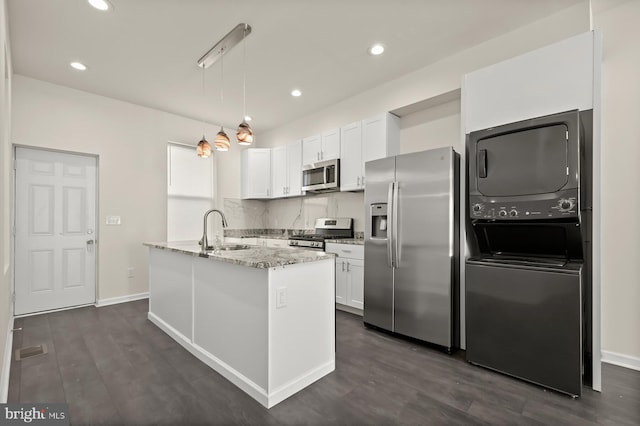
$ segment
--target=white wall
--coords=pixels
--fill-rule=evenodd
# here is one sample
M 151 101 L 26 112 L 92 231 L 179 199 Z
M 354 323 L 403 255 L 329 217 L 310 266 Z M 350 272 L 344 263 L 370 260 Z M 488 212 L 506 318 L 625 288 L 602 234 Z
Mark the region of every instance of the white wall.
M 195 145 L 202 135 L 202 123 L 197 121 L 21 76 L 15 75 L 13 81 L 13 144 L 93 154 L 99 155 L 98 299 L 104 299 L 148 292 L 147 248 L 141 245 L 146 241 L 166 241 L 167 183 L 167 142 L 172 141 Z M 105 221 L 107 215 L 119 215 L 122 219 L 122 226 L 106 226 Z M 207 134 L 213 136 L 219 128 L 208 125 Z M 128 267 L 135 267 L 135 277 L 127 278 Z
M 0 0 L 0 127 L 0 196 L 1 200 L 0 217 L 0 361 L 0 402 L 6 402 L 5 386 L 8 386 L 9 371 L 4 368 L 5 364 L 9 365 L 11 356 L 10 337 L 9 329 L 13 312 L 11 300 L 12 285 L 11 280 L 10 222 L 11 214 L 10 210 L 11 178 L 11 150 L 10 145 L 11 123 L 11 84 L 12 76 L 11 59 L 9 47 L 9 34 L 6 1 Z
M 617 2 L 614 7 L 593 13 L 595 28 L 601 31 L 603 36 L 601 136 L 602 144 L 601 166 L 602 174 L 601 186 L 602 200 L 601 232 L 602 310 L 602 344 L 604 359 L 640 368 L 640 261 L 640 224 L 638 212 L 640 208 L 637 186 L 640 181 L 640 74 L 640 49 L 637 42 L 640 38 L 640 1 Z
M 406 153 L 449 146 L 455 146 L 457 151 L 460 143 L 461 121 L 461 103 L 459 99 L 451 101 L 403 116 L 400 121 L 400 153 Z

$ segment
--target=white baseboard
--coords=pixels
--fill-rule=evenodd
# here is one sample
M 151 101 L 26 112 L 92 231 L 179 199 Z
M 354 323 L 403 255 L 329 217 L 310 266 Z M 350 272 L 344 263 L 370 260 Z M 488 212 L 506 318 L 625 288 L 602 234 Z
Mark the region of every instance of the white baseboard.
M 640 371 L 640 358 L 618 353 L 607 351 L 602 351 L 602 362 L 619 366 L 635 370 Z
M 145 292 L 141 293 L 124 296 L 116 297 L 112 298 L 100 299 L 96 302 L 95 307 L 101 307 L 116 304 L 139 300 L 149 298 L 149 292 Z
M 5 350 L 3 356 L 1 375 L 0 382 L 0 403 L 6 403 L 8 398 L 9 383 L 10 375 L 10 369 L 13 350 L 12 351 L 13 337 L 14 319 L 12 316 L 9 320 L 7 334 Z

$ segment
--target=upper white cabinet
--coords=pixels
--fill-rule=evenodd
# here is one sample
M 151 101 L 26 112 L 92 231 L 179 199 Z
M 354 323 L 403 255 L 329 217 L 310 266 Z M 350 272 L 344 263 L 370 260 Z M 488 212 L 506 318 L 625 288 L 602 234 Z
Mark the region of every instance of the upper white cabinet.
M 288 180 L 286 195 L 287 197 L 292 196 L 297 196 L 302 195 L 302 140 L 297 140 L 287 144 L 287 158 Z
M 463 112 L 465 133 L 509 123 L 574 109 L 585 110 L 593 108 L 594 64 L 594 32 L 588 32 L 484 68 L 465 75 L 463 82 Z
M 362 179 L 364 175 L 363 170 L 362 143 L 362 122 L 358 121 L 341 127 L 341 141 L 340 168 L 340 186 L 342 191 L 363 189 L 363 184 Z
M 271 159 L 272 193 L 272 198 L 277 198 L 301 195 L 302 173 L 302 140 L 297 140 L 283 146 L 272 148 Z
M 400 128 L 400 118 L 387 112 L 373 117 L 347 125 L 341 128 L 340 179 L 341 191 L 364 190 L 366 177 L 364 164 L 369 161 L 399 154 Z
M 302 164 L 305 165 L 327 160 L 338 158 L 340 157 L 340 129 L 335 129 L 324 132 L 320 135 L 316 135 L 304 138 L 302 141 Z
M 328 131 L 322 133 L 321 137 L 322 141 L 322 149 L 321 156 L 320 160 L 324 161 L 325 160 L 335 159 L 340 157 L 340 130 L 341 129 L 338 128 Z
M 249 148 L 241 152 L 241 168 L 242 172 L 241 193 L 243 199 L 252 199 L 271 198 L 271 149 L 265 148 Z
M 287 150 L 287 146 L 281 146 L 279 147 L 272 148 L 271 155 L 271 159 L 272 197 L 277 198 L 286 196 L 286 191 L 288 184 Z

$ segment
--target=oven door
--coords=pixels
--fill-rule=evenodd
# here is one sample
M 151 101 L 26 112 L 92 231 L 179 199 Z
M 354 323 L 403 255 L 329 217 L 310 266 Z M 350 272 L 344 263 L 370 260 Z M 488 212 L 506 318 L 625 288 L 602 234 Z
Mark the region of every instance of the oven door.
M 311 192 L 328 191 L 334 191 L 339 189 L 339 161 L 338 159 L 315 163 L 303 166 L 302 177 L 302 190 Z

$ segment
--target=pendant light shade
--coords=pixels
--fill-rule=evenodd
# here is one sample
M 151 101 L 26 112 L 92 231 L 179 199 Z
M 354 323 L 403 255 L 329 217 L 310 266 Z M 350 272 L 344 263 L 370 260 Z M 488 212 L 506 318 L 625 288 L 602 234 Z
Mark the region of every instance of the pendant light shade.
M 216 150 L 221 151 L 228 151 L 230 147 L 230 141 L 226 133 L 225 133 L 223 128 L 221 127 L 220 131 L 217 134 L 214 140 L 214 144 L 216 148 Z
M 209 158 L 211 154 L 211 147 L 209 143 L 204 137 L 204 134 L 202 140 L 200 140 L 197 146 L 197 153 L 198 157 L 205 158 Z
M 253 132 L 249 125 L 245 120 L 239 126 L 236 134 L 237 138 L 237 142 L 241 145 L 249 145 L 253 143 Z

